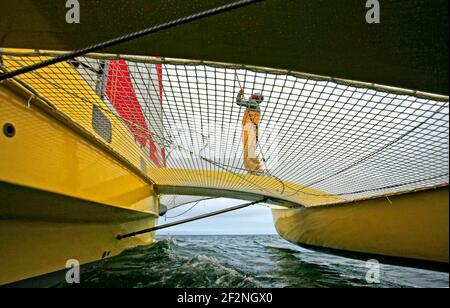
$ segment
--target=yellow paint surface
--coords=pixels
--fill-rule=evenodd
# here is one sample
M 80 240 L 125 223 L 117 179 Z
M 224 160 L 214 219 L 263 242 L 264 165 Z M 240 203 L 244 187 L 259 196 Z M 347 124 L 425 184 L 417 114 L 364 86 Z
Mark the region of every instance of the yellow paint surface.
M 92 223 L 73 223 L 19 220 L 0 220 L 0 262 L 1 266 L 0 277 L 0 285 L 6 284 L 41 275 L 65 269 L 67 260 L 75 259 L 84 264 L 102 259 L 102 255 L 106 252 L 110 252 L 109 257 L 119 254 L 126 248 L 151 244 L 154 240 L 154 233 L 147 234 L 118 241 L 114 236 L 124 233 L 154 226 L 155 218 L 121 224 L 117 223 L 96 224 Z
M 7 123 L 13 124 L 16 130 L 14 138 L 8 138 L 4 135 L 0 134 L 0 180 L 4 181 L 106 204 L 143 211 L 155 211 L 155 208 L 150 206 L 151 201 L 152 187 L 103 151 L 86 141 L 78 135 L 38 110 L 32 104 L 29 109 L 23 99 L 14 93 L 2 87 L 0 91 L 0 125 Z
M 386 198 L 380 198 L 339 205 L 310 208 L 272 210 L 275 225 L 278 232 L 283 238 L 295 243 L 331 248 L 348 251 L 368 253 L 424 260 L 443 262 L 449 262 L 449 186 L 435 189 L 393 196 Z
M 284 181 L 284 185 L 274 178 L 265 176 L 258 176 L 247 174 L 244 175 L 223 171 L 170 168 L 149 169 L 150 176 L 158 185 L 196 187 L 201 195 L 201 188 L 214 188 L 219 189 L 245 192 L 264 195 L 300 204 L 307 207 L 322 204 L 334 203 L 342 201 L 340 197 L 329 195 L 317 190 L 310 188 L 306 188 L 297 184 Z
M 138 168 L 140 167 L 140 159 L 147 157 L 135 142 L 134 138 L 123 123 L 109 111 L 109 107 L 102 101 L 91 87 L 76 70 L 68 62 L 62 62 L 57 64 L 44 68 L 38 70 L 34 72 L 21 75 L 20 79 L 24 81 L 36 91 L 42 94 L 49 99 L 55 108 L 66 115 L 72 120 L 97 137 L 100 142 L 103 142 L 124 157 Z M 102 112 L 108 119 L 112 126 L 112 141 L 109 145 L 98 135 L 92 127 L 92 110 L 94 104 L 101 108 Z M 8 69 L 13 70 L 23 66 L 33 65 L 44 60 L 50 59 L 50 57 L 4 57 L 3 64 Z M 8 51 L 19 51 L 12 49 L 8 49 Z
M 151 244 L 154 240 L 153 233 L 119 241 L 115 238 L 117 235 L 154 226 L 159 208 L 159 200 L 151 186 L 112 157 L 33 105 L 27 108 L 27 102 L 17 94 L 0 85 L 0 126 L 9 123 L 14 125 L 16 132 L 12 139 L 0 134 L 0 182 L 4 182 L 104 204 L 119 209 L 133 210 L 116 213 L 108 223 L 108 216 L 102 217 L 104 222 L 68 221 L 51 218 L 52 208 L 46 203 L 29 206 L 29 211 L 39 209 L 40 213 L 27 213 L 27 204 L 23 204 L 23 199 L 17 206 L 20 210 L 21 217 L 11 218 L 15 208 L 0 202 L 0 285 L 64 269 L 66 260 L 74 257 L 82 264 L 93 262 L 102 258 L 103 252 L 110 251 L 109 256 L 117 255 L 126 248 L 140 245 Z M 59 213 L 65 213 L 71 218 L 76 218 L 77 212 L 65 210 L 67 203 L 57 204 Z M 148 218 L 129 221 L 133 211 L 149 214 Z M 37 218 L 27 219 L 28 216 L 45 216 L 46 211 L 50 211 L 46 219 Z M 97 207 L 96 203 L 92 203 L 92 207 Z M 5 218 L 4 213 L 10 215 Z

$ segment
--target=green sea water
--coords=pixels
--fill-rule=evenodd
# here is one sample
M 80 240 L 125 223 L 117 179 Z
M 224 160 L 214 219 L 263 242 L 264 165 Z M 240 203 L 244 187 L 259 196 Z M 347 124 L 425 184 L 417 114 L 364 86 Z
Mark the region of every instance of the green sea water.
M 221 288 L 236 287 L 240 288 L 255 287 L 413 287 L 449 287 L 449 273 L 404 267 L 380 264 L 379 283 L 367 283 L 366 278 L 367 269 L 365 261 L 350 259 L 304 249 L 287 242 L 276 235 L 187 235 L 185 236 L 158 236 L 158 242 L 150 246 L 130 249 L 115 257 L 105 260 L 101 263 L 81 273 L 81 284 L 69 285 L 62 283 L 57 287 L 124 287 L 128 288 L 191 287 L 207 287 Z

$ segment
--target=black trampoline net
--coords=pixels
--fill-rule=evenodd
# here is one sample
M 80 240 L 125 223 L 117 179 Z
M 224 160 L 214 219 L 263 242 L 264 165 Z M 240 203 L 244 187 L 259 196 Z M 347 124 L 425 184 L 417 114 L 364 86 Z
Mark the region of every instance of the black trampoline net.
M 224 172 L 236 175 L 234 183 L 229 177 L 226 182 L 230 189 L 245 190 L 247 185 L 264 192 L 264 182 L 280 184 L 271 192 L 287 198 L 300 194 L 333 195 L 348 201 L 448 184 L 449 152 L 449 98 L 423 94 L 416 95 L 411 91 L 330 79 L 270 69 L 149 57 L 123 57 L 114 59 L 110 56 L 92 55 L 52 66 L 19 76 L 17 80 L 26 85 L 36 95 L 50 103 L 140 169 L 145 176 L 151 177 L 151 170 L 170 169 L 189 178 L 193 185 L 219 187 L 225 182 Z M 264 98 L 260 105 L 261 110 L 256 153 L 264 171 L 258 175 L 250 175 L 244 165 L 243 128 L 241 123 L 245 108 L 236 105 L 236 94 L 242 87 L 245 99 L 258 91 Z M 47 59 L 49 55 L 2 51 L 2 71 L 10 71 Z

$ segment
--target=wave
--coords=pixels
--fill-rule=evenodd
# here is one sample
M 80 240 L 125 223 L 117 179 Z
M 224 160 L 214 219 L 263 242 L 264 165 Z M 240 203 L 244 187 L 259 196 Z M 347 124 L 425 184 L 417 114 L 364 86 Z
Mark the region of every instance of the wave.
M 138 247 L 124 251 L 121 255 L 105 260 L 99 265 L 82 272 L 80 277 L 81 283 L 77 285 L 69 285 L 62 283 L 57 287 L 109 287 L 132 288 L 150 288 L 155 287 L 162 288 L 166 287 L 171 288 L 200 288 L 205 287 L 226 288 L 233 287 L 246 288 L 257 287 L 256 283 L 247 275 L 222 264 L 214 257 L 201 254 L 197 254 L 188 258 L 177 253 L 179 239 L 168 237 L 149 246 Z
M 164 237 L 152 245 L 130 249 L 117 256 L 104 260 L 101 264 L 81 272 L 81 285 L 72 285 L 60 284 L 59 287 L 82 287 L 173 288 L 244 288 L 267 287 L 352 287 L 358 286 L 373 287 L 399 287 L 448 286 L 448 274 L 414 269 L 382 265 L 381 281 L 379 285 L 368 284 L 365 279 L 366 269 L 364 262 L 330 255 L 303 249 L 274 236 L 178 236 L 176 237 Z

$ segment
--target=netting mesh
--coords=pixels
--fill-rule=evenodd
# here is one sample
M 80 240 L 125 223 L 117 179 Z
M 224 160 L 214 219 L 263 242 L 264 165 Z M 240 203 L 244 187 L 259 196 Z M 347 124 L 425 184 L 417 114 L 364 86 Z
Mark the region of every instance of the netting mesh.
M 439 185 L 448 184 L 449 140 L 449 109 L 448 98 L 438 100 L 331 81 L 312 79 L 296 75 L 278 74 L 270 70 L 253 70 L 223 65 L 209 65 L 160 60 L 148 57 L 146 61 L 100 59 L 96 56 L 80 58 L 22 75 L 18 79 L 66 115 L 104 142 L 160 185 L 180 185 L 227 189 L 243 191 L 250 190 L 301 202 L 305 196 L 319 198 L 309 204 L 315 204 L 371 197 Z M 244 109 L 236 105 L 236 93 L 242 86 L 246 97 L 255 92 L 261 92 L 264 97 L 261 107 L 261 120 L 257 153 L 267 171 L 261 176 L 249 175 L 243 166 L 242 119 Z M 49 58 L 41 55 L 33 56 L 16 54 L 2 56 L 2 70 L 9 71 Z M 101 111 L 94 130 L 93 105 Z M 104 137 L 109 128 L 112 138 L 109 142 Z

